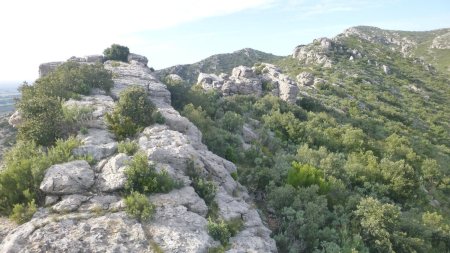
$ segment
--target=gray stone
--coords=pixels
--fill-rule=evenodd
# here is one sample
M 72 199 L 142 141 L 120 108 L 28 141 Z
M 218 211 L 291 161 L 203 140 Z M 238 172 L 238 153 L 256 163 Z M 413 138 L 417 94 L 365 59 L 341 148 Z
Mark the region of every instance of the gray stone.
M 297 80 L 297 81 L 300 86 L 310 86 L 314 84 L 314 75 L 311 73 L 307 72 L 303 72 L 296 76 Z
M 62 164 L 52 165 L 46 172 L 44 178 L 40 186 L 40 188 L 44 193 L 54 195 L 63 195 L 70 194 L 83 193 L 89 190 L 94 183 L 94 173 L 87 162 L 83 160 L 74 161 Z
M 182 206 L 186 207 L 188 211 L 193 212 L 206 218 L 207 211 L 208 213 L 208 208 L 205 203 L 203 199 L 199 197 L 192 187 L 188 186 L 183 188 L 171 191 L 170 193 L 162 194 L 157 194 L 150 196 L 150 200 L 154 205 L 162 207 L 170 207 Z
M 17 128 L 23 123 L 23 120 L 20 111 L 17 110 L 12 114 L 8 120 L 8 122 L 12 127 Z
M 83 202 L 89 199 L 89 197 L 77 194 L 73 194 L 75 195 L 71 195 L 63 196 L 61 201 L 51 207 L 52 210 L 56 212 L 72 212 L 77 210 Z
M 47 75 L 49 73 L 53 71 L 59 66 L 64 63 L 62 62 L 50 62 L 48 63 L 44 63 L 40 65 L 39 66 L 39 77 L 43 77 Z
M 59 201 L 60 196 L 55 196 L 49 195 L 45 197 L 45 206 L 48 206 L 53 204 L 57 202 L 58 201 Z
M 128 58 L 128 62 L 135 61 L 136 61 L 143 64 L 145 67 L 146 65 L 147 67 L 148 61 L 147 57 L 140 55 L 132 53 L 129 53 Z
M 105 165 L 100 173 L 97 178 L 96 184 L 97 188 L 101 191 L 108 192 L 119 190 L 124 188 L 127 179 L 125 173 L 124 174 L 127 164 L 130 159 L 126 154 L 120 153 L 110 159 Z
M 103 55 L 89 55 L 84 57 L 86 62 L 91 63 L 103 63 L 104 59 Z
M 224 80 L 216 75 L 214 74 L 212 74 L 200 73 L 197 80 L 197 83 L 201 85 L 204 90 L 219 89 L 223 86 Z
M 240 66 L 233 68 L 232 73 L 232 77 L 239 78 L 254 78 L 255 76 L 255 74 L 251 68 L 243 66 Z
M 382 65 L 383 71 L 386 75 L 387 75 L 391 74 L 391 70 L 389 66 L 385 65 Z

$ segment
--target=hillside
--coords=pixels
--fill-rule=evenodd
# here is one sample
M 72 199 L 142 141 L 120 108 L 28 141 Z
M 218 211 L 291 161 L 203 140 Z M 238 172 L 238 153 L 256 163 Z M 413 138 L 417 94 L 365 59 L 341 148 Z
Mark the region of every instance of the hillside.
M 420 55 L 420 46 L 438 40 L 440 45 L 448 43 L 444 35 L 448 29 L 428 32 L 411 32 L 389 31 L 371 27 L 356 27 L 347 30 L 333 38 L 318 38 L 310 44 L 297 46 L 292 55 L 271 63 L 259 63 L 250 68 L 241 66 L 222 74 L 200 73 L 198 82 L 182 85 L 178 79 L 167 82 L 175 108 L 192 121 L 203 132 L 203 140 L 210 150 L 236 163 L 238 167 L 238 180 L 248 189 L 257 202 L 273 234 L 279 252 L 447 252 L 450 248 L 450 126 L 450 83 L 445 61 L 426 62 L 432 50 Z M 449 54 L 450 49 L 441 48 L 441 55 Z
M 449 41 L 450 39 L 450 30 L 449 28 L 430 31 L 423 31 L 419 32 L 415 31 L 402 31 L 384 30 L 374 27 L 361 26 L 348 29 L 343 33 L 347 35 L 353 35 L 362 38 L 371 42 L 381 44 L 393 48 L 397 51 L 400 51 L 403 55 L 418 58 L 432 65 L 443 72 L 449 73 L 450 69 L 450 55 L 449 51 L 450 47 Z
M 170 74 L 177 74 L 189 83 L 193 83 L 196 82 L 198 74 L 201 72 L 218 74 L 224 72 L 230 72 L 232 68 L 241 65 L 250 67 L 259 62 L 273 62 L 281 57 L 249 48 L 245 48 L 231 53 L 213 55 L 205 59 L 193 64 L 178 65 L 164 69 L 155 71 L 158 77 L 163 78 Z
M 9 120 L 17 129 L 17 140 L 8 142 L 12 147 L 3 156 L 4 168 L 0 175 L 0 252 L 69 251 L 75 247 L 91 251 L 148 252 L 264 252 L 297 253 L 362 252 L 433 253 L 450 252 L 450 78 L 447 57 L 450 53 L 449 29 L 421 32 L 394 31 L 363 26 L 350 28 L 333 38 L 318 38 L 308 44 L 297 46 L 289 57 L 279 57 L 247 48 L 230 54 L 215 55 L 195 64 L 178 66 L 154 72 L 147 66 L 147 57 L 131 54 L 118 60 L 100 56 L 74 57 L 66 61 L 40 65 L 41 77 L 31 86 L 23 86 L 17 112 Z M 7 221 L 6 216 L 22 225 Z

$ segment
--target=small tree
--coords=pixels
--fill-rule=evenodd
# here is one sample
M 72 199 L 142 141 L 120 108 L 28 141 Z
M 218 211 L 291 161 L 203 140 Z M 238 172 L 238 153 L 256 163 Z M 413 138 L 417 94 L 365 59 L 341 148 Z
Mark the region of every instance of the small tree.
M 118 139 L 125 139 L 126 137 L 130 137 L 136 134 L 142 128 L 151 125 L 157 121 L 160 122 L 162 116 L 157 112 L 154 104 L 150 101 L 144 88 L 139 86 L 131 86 L 121 92 L 118 102 L 112 114 L 107 114 L 106 119 L 109 127 L 115 134 Z
M 114 60 L 126 62 L 128 61 L 129 49 L 128 47 L 119 45 L 117 44 L 112 44 L 110 48 L 105 49 L 103 53 L 106 59 L 109 60 Z

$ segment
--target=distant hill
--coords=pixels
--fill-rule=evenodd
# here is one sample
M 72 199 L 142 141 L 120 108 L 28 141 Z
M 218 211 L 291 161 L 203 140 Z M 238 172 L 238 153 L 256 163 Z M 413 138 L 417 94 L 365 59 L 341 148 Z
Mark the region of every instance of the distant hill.
M 164 78 L 167 74 L 176 74 L 183 78 L 186 82 L 191 84 L 196 83 L 199 72 L 212 73 L 228 73 L 235 67 L 241 65 L 248 66 L 250 67 L 259 62 L 266 62 L 270 63 L 277 60 L 281 59 L 282 57 L 249 48 L 245 48 L 231 53 L 219 54 L 211 56 L 205 59 L 193 64 L 178 65 L 156 71 L 156 73 L 160 78 Z
M 450 73 L 450 28 L 441 29 L 429 31 L 407 31 L 385 30 L 379 28 L 367 26 L 358 26 L 347 29 L 343 34 L 350 35 L 354 35 L 374 43 L 382 44 L 388 46 L 397 50 L 408 56 L 419 58 L 424 61 L 431 64 L 438 69 L 445 72 Z

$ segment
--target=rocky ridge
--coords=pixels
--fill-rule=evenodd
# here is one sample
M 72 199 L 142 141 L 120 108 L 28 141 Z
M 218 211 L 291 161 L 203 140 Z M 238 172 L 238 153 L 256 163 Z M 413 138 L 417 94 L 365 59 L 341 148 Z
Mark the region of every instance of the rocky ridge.
M 228 73 L 235 67 L 241 65 L 250 67 L 259 62 L 272 62 L 281 58 L 281 57 L 249 48 L 245 48 L 231 53 L 214 55 L 195 63 L 191 64 L 178 65 L 155 71 L 156 75 L 162 80 L 167 76 L 171 74 L 176 74 L 189 84 L 195 84 L 197 78 L 200 73 L 210 73 L 219 74 L 223 72 Z
M 243 228 L 238 234 L 230 239 L 230 248 L 227 252 L 277 252 L 274 240 L 270 238 L 271 231 L 265 227 L 257 211 L 252 205 L 245 188 L 235 181 L 230 174 L 237 170 L 234 164 L 210 152 L 201 141 L 201 132 L 190 122 L 179 114 L 170 104 L 170 94 L 164 85 L 157 80 L 147 66 L 147 58 L 134 55 L 128 63 L 105 61 L 104 66 L 113 72 L 114 87 L 111 96 L 97 92 L 89 96 L 82 96 L 80 100 L 70 100 L 65 103 L 69 106 L 87 106 L 93 109 L 92 117 L 87 124 L 88 132 L 77 136 L 84 143 L 73 152 L 80 155 L 87 154 L 92 155 L 98 162 L 92 166 L 82 160 L 55 165 L 48 169 L 40 188 L 46 195 L 46 207 L 40 208 L 31 221 L 17 227 L 2 225 L 2 229 L 9 232 L 1 241 L 0 252 L 160 252 L 207 252 L 209 248 L 220 245 L 208 235 L 206 214 L 208 209 L 203 199 L 198 196 L 190 185 L 190 180 L 186 173 L 187 162 L 192 159 L 197 166 L 217 184 L 218 190 L 215 199 L 218 205 L 220 217 L 225 220 L 238 218 L 243 220 Z M 142 223 L 127 216 L 124 211 L 124 202 L 119 191 L 124 187 L 125 180 L 124 169 L 130 157 L 125 154 L 117 154 L 117 142 L 107 129 L 104 120 L 105 114 L 114 108 L 114 100 L 122 90 L 130 85 L 140 85 L 147 89 L 149 96 L 166 120 L 164 125 L 153 125 L 145 128 L 138 138 L 139 148 L 146 153 L 150 162 L 156 165 L 157 171 L 165 170 L 174 178 L 178 179 L 184 183 L 183 187 L 165 194 L 154 194 L 148 197 L 156 207 L 156 213 L 151 221 Z M 56 64 L 41 64 L 40 71 L 41 75 L 46 75 Z

